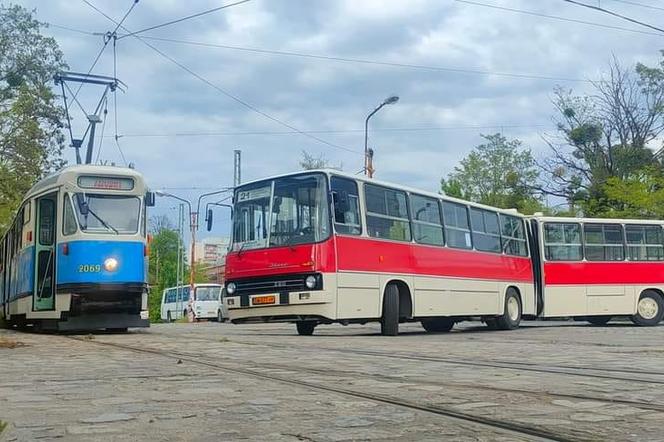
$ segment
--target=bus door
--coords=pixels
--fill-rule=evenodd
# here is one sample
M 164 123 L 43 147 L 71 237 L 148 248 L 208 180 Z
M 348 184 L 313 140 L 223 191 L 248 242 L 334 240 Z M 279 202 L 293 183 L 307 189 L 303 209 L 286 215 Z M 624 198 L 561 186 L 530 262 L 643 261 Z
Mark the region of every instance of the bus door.
M 56 232 L 57 215 L 56 211 L 57 199 L 57 192 L 37 199 L 37 204 L 35 254 L 35 282 L 33 302 L 33 311 L 50 310 L 55 310 L 55 270 Z

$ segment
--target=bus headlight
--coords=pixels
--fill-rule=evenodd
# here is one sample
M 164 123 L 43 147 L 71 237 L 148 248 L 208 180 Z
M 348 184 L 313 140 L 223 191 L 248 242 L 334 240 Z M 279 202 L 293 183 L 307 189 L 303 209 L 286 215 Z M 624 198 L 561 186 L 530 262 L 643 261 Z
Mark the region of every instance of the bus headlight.
M 231 282 L 227 284 L 226 289 L 227 294 L 231 295 L 235 293 L 236 289 L 236 284 L 233 282 Z
M 305 282 L 306 287 L 310 289 L 314 289 L 316 286 L 317 282 L 317 278 L 313 275 L 310 275 L 306 277 Z
M 113 258 L 107 258 L 104 262 L 104 269 L 109 272 L 113 272 L 117 270 L 118 264 L 118 263 L 117 259 Z

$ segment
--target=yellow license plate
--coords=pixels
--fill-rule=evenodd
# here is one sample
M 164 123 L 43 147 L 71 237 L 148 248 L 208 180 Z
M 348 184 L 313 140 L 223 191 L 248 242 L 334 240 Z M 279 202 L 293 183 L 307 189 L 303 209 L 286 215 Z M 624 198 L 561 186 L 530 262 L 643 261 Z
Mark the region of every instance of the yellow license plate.
M 272 295 L 273 296 L 262 296 L 254 297 L 253 300 L 253 305 L 259 305 L 274 304 L 276 301 L 276 297 Z

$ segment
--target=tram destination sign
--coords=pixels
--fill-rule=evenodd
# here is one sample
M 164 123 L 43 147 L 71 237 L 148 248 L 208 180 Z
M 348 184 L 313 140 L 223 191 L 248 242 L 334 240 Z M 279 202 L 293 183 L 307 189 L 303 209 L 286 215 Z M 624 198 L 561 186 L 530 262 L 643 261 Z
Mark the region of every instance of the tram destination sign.
M 132 178 L 124 177 L 116 177 L 100 176 L 87 175 L 78 177 L 78 186 L 85 189 L 94 189 L 117 190 L 129 191 L 134 189 L 134 181 Z

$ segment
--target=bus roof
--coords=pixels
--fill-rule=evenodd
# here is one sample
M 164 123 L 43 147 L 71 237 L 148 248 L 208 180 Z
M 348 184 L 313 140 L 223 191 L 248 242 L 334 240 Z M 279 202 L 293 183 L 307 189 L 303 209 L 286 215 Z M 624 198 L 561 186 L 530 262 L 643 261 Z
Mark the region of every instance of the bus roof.
M 466 205 L 473 207 L 489 210 L 513 216 L 526 217 L 515 209 L 503 209 L 469 201 L 446 195 L 414 188 L 371 178 L 351 174 L 334 169 L 312 169 L 273 176 L 255 180 L 241 184 L 238 188 L 264 181 L 269 180 L 310 173 L 323 173 L 327 175 L 334 175 L 364 183 L 373 184 L 393 188 L 407 192 L 439 199 Z
M 565 217 L 547 216 L 536 215 L 528 217 L 543 222 L 577 223 L 592 224 L 592 223 L 621 224 L 630 224 L 653 225 L 664 225 L 664 221 L 660 220 L 636 219 L 608 218 L 571 217 Z

